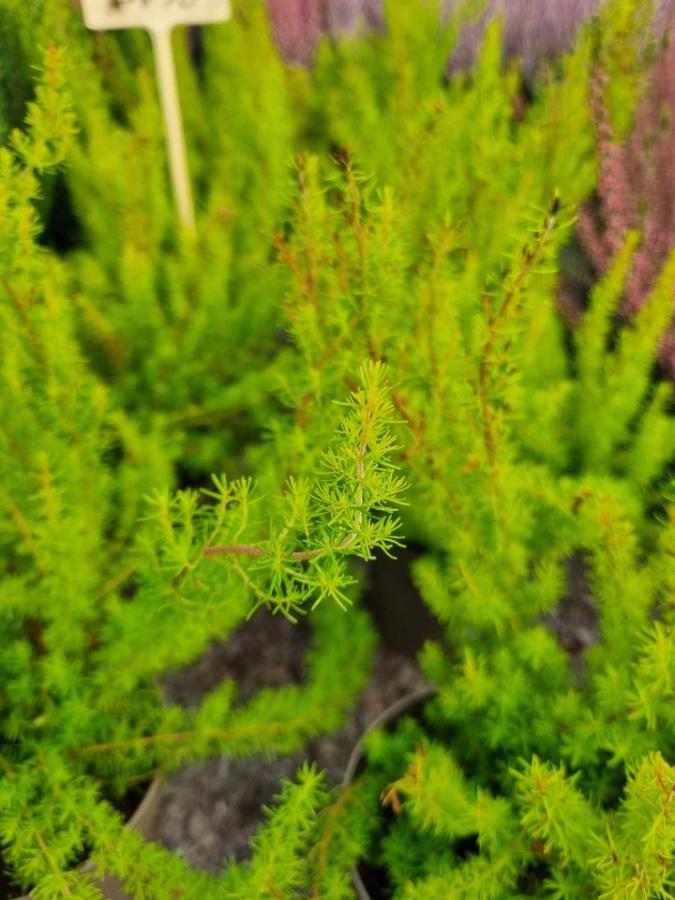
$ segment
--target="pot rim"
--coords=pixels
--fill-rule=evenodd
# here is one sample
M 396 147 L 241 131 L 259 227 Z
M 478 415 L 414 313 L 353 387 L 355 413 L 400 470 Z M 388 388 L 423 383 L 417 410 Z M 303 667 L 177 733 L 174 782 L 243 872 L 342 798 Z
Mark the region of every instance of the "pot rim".
M 376 729 L 393 721 L 413 707 L 424 701 L 433 698 L 437 693 L 437 689 L 430 685 L 405 695 L 378 714 L 361 734 L 351 753 L 342 782 L 343 789 L 352 784 L 363 757 L 363 749 L 366 736 Z M 359 900 L 373 900 L 362 879 L 357 866 L 351 869 L 352 882 Z
M 125 824 L 125 827 L 144 833 L 145 829 L 154 815 L 160 797 L 164 782 L 161 776 L 155 776 L 150 783 L 140 803 L 130 818 Z

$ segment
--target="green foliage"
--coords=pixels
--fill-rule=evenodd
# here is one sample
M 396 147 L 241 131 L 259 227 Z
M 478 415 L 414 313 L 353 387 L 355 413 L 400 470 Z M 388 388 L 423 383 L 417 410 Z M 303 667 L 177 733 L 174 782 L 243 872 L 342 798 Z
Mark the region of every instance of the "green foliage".
M 488 36 L 478 67 L 464 78 L 407 80 L 414 65 L 393 43 L 406 40 L 396 25 L 371 43 L 323 48 L 316 75 L 329 138 L 340 148 L 331 166 L 312 156 L 302 161 L 293 215 L 281 253 L 294 281 L 285 301 L 299 360 L 285 382 L 297 407 L 307 395 L 335 396 L 362 358 L 387 362 L 398 416 L 401 470 L 409 485 L 402 530 L 427 548 L 412 570 L 422 597 L 446 629 L 447 647 L 427 646 L 422 664 L 439 691 L 417 728 L 405 725 L 368 742 L 368 767 L 395 819 L 391 823 L 370 794 L 371 825 L 358 835 L 363 857 L 386 868 L 393 897 L 670 897 L 675 855 L 666 829 L 669 768 L 675 737 L 670 716 L 673 670 L 672 532 L 665 489 L 673 457 L 672 385 L 654 383 L 658 341 L 672 314 L 673 261 L 667 263 L 642 313 L 628 326 L 617 313 L 639 237 L 631 235 L 606 278 L 593 287 L 577 327 L 562 324 L 556 302 L 561 256 L 578 204 L 592 189 L 586 83 L 600 53 L 628 121 L 640 56 L 620 53 L 636 43 L 638 4 L 618 3 L 603 11 L 624 23 L 606 34 L 593 21 L 555 74 L 540 77 L 530 103 L 518 107 L 518 74 L 502 73 L 498 30 Z M 642 780 L 666 785 L 639 819 L 634 800 Z M 565 630 L 580 613 L 585 619 L 580 647 Z M 343 92 L 332 71 L 347 63 L 351 93 Z M 414 100 L 396 109 L 397 90 L 414 92 Z
M 212 608 L 216 591 L 229 598 L 243 588 L 253 593 L 257 606 L 270 603 L 291 619 L 309 605 L 315 608 L 328 598 L 344 609 L 350 602 L 345 589 L 354 582 L 345 561 L 352 554 L 370 560 L 374 550 L 387 551 L 396 546 L 399 521 L 393 514 L 405 485 L 389 460 L 396 447 L 391 432 L 393 408 L 387 395 L 383 366 L 369 362 L 361 372 L 362 387 L 356 390 L 348 401 L 333 444 L 320 456 L 318 473 L 312 479 L 291 477 L 280 497 L 255 497 L 250 482 L 244 479 L 229 484 L 225 478 L 214 477 L 214 491 L 184 491 L 172 497 L 165 491 L 154 498 L 152 515 L 160 533 L 156 566 L 160 583 L 154 588 L 160 596 L 174 596 L 177 603 L 198 605 L 201 596 Z M 214 556 L 223 564 L 214 566 Z
M 190 146 L 189 159 L 197 196 L 198 224 L 196 235 L 180 234 L 175 217 L 165 158 L 163 127 L 155 90 L 149 39 L 139 32 L 91 36 L 84 27 L 78 6 L 67 0 L 1 0 L 0 17 L 8 22 L 7 30 L 20 45 L 26 79 L 44 43 L 55 40 L 68 48 L 68 67 L 63 73 L 72 97 L 79 131 L 64 171 L 48 183 L 48 236 L 69 249 L 68 288 L 75 301 L 77 326 L 88 360 L 110 386 L 116 405 L 133 414 L 137 427 L 153 434 L 170 461 L 197 479 L 232 462 L 240 466 L 240 438 L 249 437 L 277 410 L 269 402 L 269 367 L 278 342 L 284 278 L 282 270 L 269 265 L 271 235 L 282 222 L 292 182 L 294 119 L 284 72 L 271 44 L 262 2 L 238 4 L 232 24 L 217 25 L 205 31 L 204 65 L 198 73 L 190 59 L 190 34 L 184 30 L 174 36 Z M 49 115 L 58 116 L 58 106 L 48 103 Z M 269 60 L 265 67 L 251 63 L 260 57 Z
M 113 805 L 132 783 L 191 759 L 213 754 L 292 753 L 320 731 L 335 729 L 363 683 L 372 654 L 372 633 L 366 617 L 356 609 L 349 618 L 328 602 L 315 612 L 305 684 L 261 692 L 244 706 L 236 704 L 236 686 L 224 682 L 192 710 L 163 703 L 159 680 L 162 672 L 193 660 L 213 637 L 224 638 L 263 602 L 290 615 L 328 598 L 351 604 L 355 583 L 346 558 L 395 546 L 397 524 L 393 512 L 403 485 L 388 460 L 396 448 L 390 434 L 391 412 L 382 366 L 364 365 L 360 389 L 353 384 L 341 416 L 324 415 L 321 403 L 305 410 L 308 433 L 315 417 L 335 425 L 334 445 L 290 458 L 269 446 L 269 463 L 260 469 L 267 508 L 253 500 L 247 526 L 248 481 L 216 478 L 214 492 L 168 494 L 175 477 L 175 448 L 161 418 L 138 413 L 125 402 L 120 388 L 93 365 L 75 283 L 80 259 L 62 257 L 38 241 L 42 233 L 36 205 L 45 173 L 75 154 L 73 108 L 62 52 L 50 44 L 25 126 L 0 153 L 0 309 L 1 315 L 0 474 L 2 570 L 0 588 L 3 649 L 0 661 L 0 830 L 4 860 L 18 884 L 44 899 L 102 896 L 96 881 L 76 867 L 89 855 L 100 872 L 117 876 L 136 897 L 227 896 L 226 888 L 127 832 Z M 278 850 L 295 836 L 298 855 L 320 794 L 315 774 L 305 772 L 295 788 L 287 788 L 278 827 L 261 838 L 250 878 L 267 878 L 265 866 L 288 870 L 292 852 Z M 245 536 L 266 557 L 260 571 L 251 571 L 234 556 L 208 556 L 214 541 Z M 288 487 L 276 474 L 283 466 Z M 279 409 L 278 422 L 292 412 Z
M 643 55 L 638 0 L 609 0 L 569 53 L 525 89 L 518 69 L 503 70 L 499 24 L 491 27 L 474 70 L 450 79 L 444 69 L 458 23 L 440 24 L 435 5 L 390 3 L 388 29 L 367 39 L 324 44 L 313 72 L 286 71 L 272 49 L 262 2 L 235 2 L 233 22 L 204 30 L 201 62 L 192 58 L 189 33 L 174 35 L 199 215 L 195 234 L 180 232 L 171 203 L 149 46 L 144 34 L 88 35 L 71 0 L 0 0 L 1 46 L 21 62 L 2 69 L 0 177 L 0 516 L 2 653 L 0 657 L 0 841 L 16 882 L 44 899 L 101 896 L 93 874 L 77 870 L 85 856 L 138 897 L 349 897 L 349 867 L 362 856 L 385 869 L 396 897 L 670 897 L 673 878 L 675 504 L 672 498 L 672 386 L 654 380 L 658 338 L 671 316 L 675 261 L 669 260 L 640 314 L 627 326 L 616 313 L 640 238 L 631 234 L 574 328 L 561 321 L 555 300 L 576 209 L 594 189 L 596 163 L 587 83 L 599 60 L 610 79 L 609 102 L 619 131 L 631 124 Z M 111 801 L 142 776 L 212 754 L 293 753 L 318 731 L 335 729 L 361 686 L 374 648 L 370 625 L 354 602 L 359 586 L 349 559 L 394 552 L 403 534 L 425 548 L 412 573 L 424 600 L 446 629 L 445 645 L 427 645 L 421 662 L 439 692 L 423 713 L 368 737 L 366 771 L 351 788 L 329 795 L 316 771 L 303 767 L 254 842 L 253 860 L 208 877 L 126 830 Z M 261 692 L 244 706 L 236 703 L 236 684 L 221 683 L 193 710 L 162 702 L 160 675 L 189 661 L 263 605 L 293 620 L 312 610 L 306 683 Z M 587 612 L 579 647 L 564 629 L 579 606 Z M 41 74 L 32 90 L 28 70 L 41 59 Z
M 251 897 L 270 898 L 293 896 L 305 884 L 306 868 L 305 855 L 313 832 L 315 813 L 325 799 L 320 776 L 310 768 L 306 767 L 298 773 L 298 784 L 286 784 L 279 799 L 279 808 L 270 815 L 269 821 L 252 842 L 256 854 L 250 866 L 242 865 L 229 872 L 222 886 L 223 896 L 246 900 Z

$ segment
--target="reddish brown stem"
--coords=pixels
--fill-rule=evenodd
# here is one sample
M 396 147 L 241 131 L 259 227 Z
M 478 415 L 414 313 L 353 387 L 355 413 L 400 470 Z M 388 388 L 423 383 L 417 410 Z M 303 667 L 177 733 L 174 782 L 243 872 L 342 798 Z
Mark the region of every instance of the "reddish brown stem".
M 204 555 L 244 555 L 258 557 L 263 556 L 263 551 L 258 547 L 246 545 L 216 545 L 206 547 L 203 551 Z
M 203 549 L 203 555 L 242 555 L 260 558 L 266 555 L 264 551 L 260 548 L 252 545 L 238 545 L 218 545 L 208 546 Z M 315 558 L 326 552 L 326 548 L 319 548 L 311 550 L 293 551 L 283 558 L 293 561 L 307 561 Z M 347 550 L 354 542 L 357 536 L 356 532 L 350 532 L 337 547 L 338 550 Z
M 488 402 L 488 394 L 490 366 L 498 334 L 497 328 L 512 304 L 518 297 L 523 284 L 540 258 L 555 223 L 555 216 L 559 209 L 558 197 L 555 197 L 543 228 L 538 234 L 533 246 L 524 248 L 522 254 L 522 266 L 498 308 L 488 319 L 488 333 L 479 364 L 478 399 L 482 414 L 484 438 L 489 465 L 493 470 L 495 462 L 495 450 L 492 423 L 493 412 Z
M 217 545 L 206 547 L 203 551 L 204 555 L 241 555 L 257 557 L 261 557 L 265 555 L 263 550 L 258 547 L 247 545 Z M 313 550 L 295 551 L 290 553 L 286 558 L 295 561 L 306 561 L 314 558 L 324 551 L 318 549 Z

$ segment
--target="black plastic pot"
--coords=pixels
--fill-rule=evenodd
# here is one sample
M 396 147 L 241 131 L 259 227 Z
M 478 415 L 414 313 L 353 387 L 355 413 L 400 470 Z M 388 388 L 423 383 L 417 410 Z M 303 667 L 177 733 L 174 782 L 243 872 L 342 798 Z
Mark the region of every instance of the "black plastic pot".
M 410 573 L 411 564 L 422 554 L 422 548 L 398 548 L 395 560 L 382 554 L 368 565 L 369 588 L 365 598 L 365 606 L 370 613 L 385 646 L 414 659 L 427 640 L 442 641 L 444 633 L 442 625 L 432 614 L 423 601 L 412 581 Z
M 357 742 L 350 757 L 343 780 L 343 786 L 346 787 L 353 782 L 361 767 L 363 760 L 363 746 L 366 735 L 376 729 L 391 726 L 402 716 L 411 712 L 436 694 L 435 688 L 427 687 L 409 694 L 395 702 L 381 713 L 373 720 Z M 354 887 L 359 900 L 373 900 L 357 865 L 351 872 Z

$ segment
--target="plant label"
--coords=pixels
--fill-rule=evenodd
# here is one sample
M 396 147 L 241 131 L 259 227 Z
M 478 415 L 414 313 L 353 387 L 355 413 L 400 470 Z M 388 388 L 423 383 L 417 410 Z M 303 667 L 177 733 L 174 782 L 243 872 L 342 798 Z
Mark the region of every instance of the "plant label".
M 85 23 L 91 30 L 103 30 L 142 27 L 151 31 L 168 30 L 177 25 L 195 25 L 211 23 L 228 19 L 230 15 L 229 0 L 81 0 L 83 9 Z
M 86 27 L 95 30 L 145 28 L 150 32 L 153 43 L 158 84 L 168 144 L 170 169 L 174 194 L 180 219 L 184 228 L 189 231 L 194 229 L 194 211 L 182 120 L 171 41 L 171 29 L 178 25 L 199 25 L 227 20 L 231 14 L 229 0 L 81 0 Z

